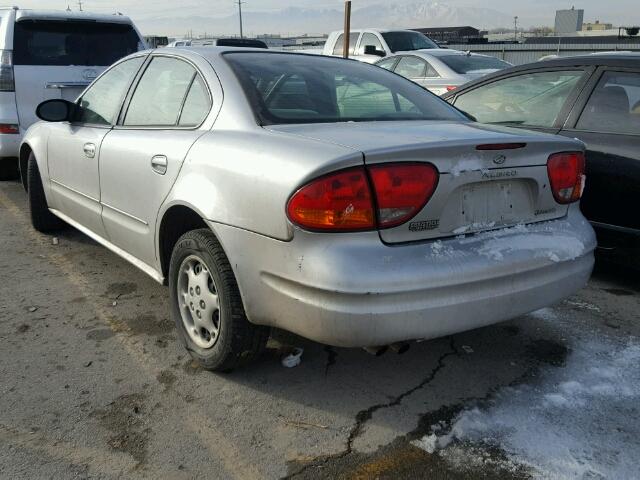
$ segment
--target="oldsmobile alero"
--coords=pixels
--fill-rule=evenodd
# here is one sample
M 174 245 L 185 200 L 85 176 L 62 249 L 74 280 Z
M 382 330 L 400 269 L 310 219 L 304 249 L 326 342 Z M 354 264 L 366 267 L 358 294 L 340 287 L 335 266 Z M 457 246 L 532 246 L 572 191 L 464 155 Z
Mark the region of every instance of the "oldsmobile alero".
M 227 370 L 254 357 L 264 346 L 272 326 L 333 346 L 371 347 L 442 336 L 506 320 L 557 302 L 582 287 L 592 271 L 595 237 L 577 206 L 584 187 L 584 144 L 571 139 L 480 124 L 417 85 L 383 69 L 353 61 L 320 56 L 214 47 L 147 51 L 134 54 L 109 67 L 76 101 L 50 100 L 39 105 L 37 113 L 42 121 L 29 128 L 20 150 L 20 162 L 34 228 L 47 233 L 69 223 L 169 287 L 172 316 L 186 348 L 206 369 Z

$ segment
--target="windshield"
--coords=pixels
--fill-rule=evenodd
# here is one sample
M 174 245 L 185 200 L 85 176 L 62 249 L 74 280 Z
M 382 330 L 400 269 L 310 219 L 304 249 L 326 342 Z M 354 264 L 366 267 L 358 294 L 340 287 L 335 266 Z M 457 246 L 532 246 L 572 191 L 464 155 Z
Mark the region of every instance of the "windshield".
M 448 55 L 444 56 L 440 56 L 439 59 L 454 71 L 460 74 L 472 73 L 477 71 L 490 70 L 498 70 L 507 68 L 511 66 L 510 64 L 494 57 L 478 55 Z
M 413 83 L 383 69 L 370 65 L 348 60 L 312 55 L 247 52 L 230 52 L 223 55 L 236 74 L 261 125 L 300 123 L 327 123 L 357 121 L 426 120 L 468 120 L 461 113 L 439 98 Z
M 419 32 L 401 31 L 391 32 L 381 33 L 384 39 L 392 52 L 405 51 L 410 51 L 422 49 L 432 49 L 439 48 L 437 44 L 427 37 Z
M 101 23 L 85 21 L 20 21 L 15 24 L 13 61 L 15 65 L 51 65 L 64 66 L 73 65 L 96 66 L 107 66 L 124 57 L 141 49 L 140 39 L 131 25 L 116 23 Z

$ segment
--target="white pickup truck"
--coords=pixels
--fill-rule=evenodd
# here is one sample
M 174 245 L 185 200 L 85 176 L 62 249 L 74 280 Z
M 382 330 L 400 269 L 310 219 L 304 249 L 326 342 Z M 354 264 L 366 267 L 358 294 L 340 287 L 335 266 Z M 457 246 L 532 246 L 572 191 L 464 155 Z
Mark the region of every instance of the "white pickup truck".
M 355 29 L 350 31 L 349 40 L 349 57 L 368 63 L 373 63 L 388 55 L 396 53 L 426 49 L 435 49 L 439 48 L 436 43 L 423 34 L 410 30 L 361 29 Z M 343 31 L 335 31 L 329 35 L 321 54 L 331 56 L 343 56 L 344 36 Z

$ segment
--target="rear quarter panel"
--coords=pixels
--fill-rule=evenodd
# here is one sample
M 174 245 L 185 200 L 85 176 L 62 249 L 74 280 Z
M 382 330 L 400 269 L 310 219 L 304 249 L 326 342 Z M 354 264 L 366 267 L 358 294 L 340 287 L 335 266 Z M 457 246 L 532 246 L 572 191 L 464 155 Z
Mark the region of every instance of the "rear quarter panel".
M 293 235 L 285 212 L 287 200 L 296 189 L 311 179 L 334 170 L 363 164 L 363 153 L 348 148 L 287 134 L 270 132 L 259 127 L 247 131 L 231 130 L 214 130 L 202 136 L 192 147 L 176 182 L 161 210 L 160 217 L 173 205 L 183 205 L 191 207 L 207 220 L 240 228 L 282 240 L 289 240 Z

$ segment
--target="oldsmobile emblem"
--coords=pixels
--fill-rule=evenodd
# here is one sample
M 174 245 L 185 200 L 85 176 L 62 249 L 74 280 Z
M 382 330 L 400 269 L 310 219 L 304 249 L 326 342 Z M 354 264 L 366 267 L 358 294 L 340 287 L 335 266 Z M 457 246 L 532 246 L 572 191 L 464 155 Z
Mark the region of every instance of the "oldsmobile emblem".
M 493 158 L 493 163 L 497 165 L 501 165 L 505 163 L 506 159 L 506 156 L 501 154 Z

